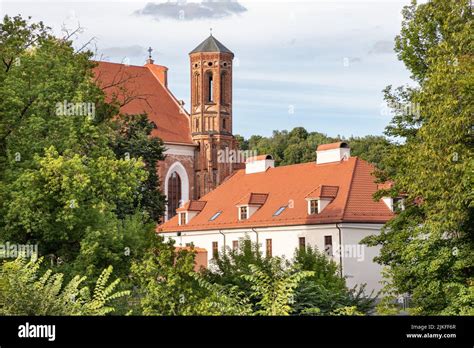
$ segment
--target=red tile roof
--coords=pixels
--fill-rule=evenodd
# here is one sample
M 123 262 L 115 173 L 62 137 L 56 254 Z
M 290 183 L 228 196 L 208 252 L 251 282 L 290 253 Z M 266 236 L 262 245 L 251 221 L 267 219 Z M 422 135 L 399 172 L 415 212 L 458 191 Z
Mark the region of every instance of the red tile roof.
M 337 195 L 339 188 L 338 186 L 319 185 L 315 190 L 314 190 L 309 193 L 306 197 L 309 198 L 335 198 Z
M 266 202 L 268 195 L 268 193 L 248 193 L 236 204 L 239 205 L 262 205 Z
M 203 210 L 207 202 L 206 201 L 202 201 L 193 200 L 186 202 L 183 206 L 175 210 L 178 211 L 201 211 Z
M 165 74 L 166 68 L 150 64 L 143 66 L 136 66 L 105 62 L 98 62 L 98 66 L 94 70 L 96 82 L 102 89 L 105 93 L 108 101 L 117 98 L 120 103 L 121 107 L 120 111 L 125 114 L 134 114 L 147 113 L 149 119 L 155 123 L 157 127 L 152 134 L 159 137 L 166 143 L 173 143 L 194 145 L 191 136 L 189 125 L 189 116 L 169 90 L 160 80 L 160 74 Z
M 264 172 L 245 175 L 245 170 L 239 170 L 227 180 L 215 189 L 199 199 L 207 202 L 206 207 L 186 225 L 178 226 L 178 218 L 174 217 L 156 228 L 158 232 L 168 232 L 230 228 L 301 225 L 345 222 L 384 223 L 393 217 L 392 213 L 383 201 L 374 202 L 372 196 L 377 190 L 377 186 L 372 175 L 375 167 L 356 157 L 351 157 L 346 161 L 322 164 L 308 163 L 270 168 Z M 248 194 L 253 192 L 267 192 L 268 196 L 264 204 L 248 219 L 239 221 L 236 205 Z M 319 187 L 323 194 L 331 195 L 335 198 L 320 214 L 308 215 L 306 196 Z M 274 216 L 275 212 L 282 206 L 288 206 L 280 215 Z M 219 211 L 223 211 L 215 220 L 209 221 L 212 216 Z M 336 195 L 333 187 L 338 187 Z

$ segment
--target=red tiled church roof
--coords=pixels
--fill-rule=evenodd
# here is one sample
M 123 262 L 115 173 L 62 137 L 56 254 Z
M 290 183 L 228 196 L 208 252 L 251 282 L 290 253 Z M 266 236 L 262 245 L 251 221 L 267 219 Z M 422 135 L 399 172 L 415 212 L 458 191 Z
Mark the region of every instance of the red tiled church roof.
M 157 232 L 168 232 L 196 230 L 209 230 L 227 228 L 282 226 L 347 222 L 384 223 L 393 217 L 392 213 L 383 201 L 373 202 L 372 195 L 378 190 L 372 174 L 374 167 L 363 160 L 356 157 L 351 157 L 347 160 L 324 164 L 308 163 L 270 168 L 265 172 L 245 174 L 245 170 L 240 170 L 215 189 L 199 199 L 207 202 L 203 210 L 185 225 L 179 226 L 177 216 L 157 227 Z M 262 206 L 246 220 L 239 221 L 237 206 L 245 196 L 253 192 L 267 192 L 266 200 Z M 308 215 L 306 197 L 316 188 L 333 199 L 320 214 Z M 280 207 L 287 207 L 277 216 L 273 215 Z M 222 212 L 215 220 L 210 221 L 211 217 L 221 210 Z
M 166 143 L 173 143 L 194 145 L 191 136 L 189 125 L 189 116 L 165 85 L 166 82 L 160 82 L 160 74 L 165 74 L 166 68 L 152 64 L 148 64 L 144 66 L 136 66 L 105 62 L 97 62 L 98 64 L 94 71 L 96 82 L 102 89 L 105 93 L 108 101 L 117 98 L 120 103 L 121 107 L 120 111 L 125 114 L 134 114 L 147 113 L 149 119 L 155 123 L 158 128 L 153 131 L 152 135 L 160 137 Z

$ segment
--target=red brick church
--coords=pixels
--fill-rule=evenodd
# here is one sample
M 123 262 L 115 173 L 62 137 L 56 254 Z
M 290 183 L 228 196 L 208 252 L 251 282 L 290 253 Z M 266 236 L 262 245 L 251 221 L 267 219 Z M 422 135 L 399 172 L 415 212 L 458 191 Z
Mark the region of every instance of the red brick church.
M 166 149 L 166 159 L 157 165 L 162 189 L 168 200 L 168 206 L 165 215 L 166 220 L 174 216 L 180 204 L 189 200 L 196 200 L 212 190 L 227 178 L 233 171 L 232 163 L 218 163 L 218 151 L 236 150 L 236 141 L 232 133 L 232 68 L 234 54 L 212 35 L 189 53 L 190 59 L 190 78 L 191 98 L 188 112 L 184 107 L 184 102 L 176 98 L 168 88 L 168 68 L 154 63 L 150 55 L 144 66 L 136 66 L 105 62 L 99 62 L 95 70 L 96 81 L 110 100 L 117 99 L 121 106 L 121 112 L 125 114 L 136 114 L 145 113 L 157 126 L 153 135 L 160 137 L 164 142 Z

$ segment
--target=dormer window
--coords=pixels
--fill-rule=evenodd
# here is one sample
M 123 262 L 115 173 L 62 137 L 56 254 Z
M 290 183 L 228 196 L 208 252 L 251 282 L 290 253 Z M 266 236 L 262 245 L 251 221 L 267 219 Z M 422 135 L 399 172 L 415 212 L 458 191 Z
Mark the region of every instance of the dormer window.
M 190 200 L 192 201 L 188 201 L 182 206 L 176 210 L 178 214 L 178 224 L 181 225 L 185 225 L 189 223 L 193 218 L 203 210 L 207 202 L 203 201 L 198 201 Z
M 244 220 L 248 219 L 248 207 L 246 206 L 242 206 L 241 208 L 240 206 L 239 213 L 239 218 L 240 220 Z
M 401 197 L 397 197 L 393 199 L 393 211 L 400 211 L 404 210 L 404 199 Z
M 314 215 L 314 214 L 318 214 L 318 201 L 317 199 L 313 199 L 309 201 L 309 214 Z
M 306 199 L 308 203 L 308 215 L 314 215 L 319 214 L 336 198 L 339 188 L 338 186 L 320 185 L 315 189 L 308 194 L 307 193 Z
M 185 212 L 183 212 L 179 214 L 179 225 L 185 225 L 187 222 L 187 213 Z
M 382 199 L 383 201 L 392 212 L 396 213 L 405 209 L 404 201 L 404 197 L 394 197 L 396 198 L 388 197 L 383 197 Z
M 238 220 L 244 220 L 249 219 L 258 209 L 264 205 L 268 197 L 268 193 L 256 193 L 252 192 L 247 194 L 238 202 L 236 206 L 238 209 Z

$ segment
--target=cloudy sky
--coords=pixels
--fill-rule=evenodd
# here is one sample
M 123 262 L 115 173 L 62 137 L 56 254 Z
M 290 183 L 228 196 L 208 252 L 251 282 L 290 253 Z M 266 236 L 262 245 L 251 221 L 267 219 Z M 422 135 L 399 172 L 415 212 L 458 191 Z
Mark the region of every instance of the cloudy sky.
M 169 87 L 176 96 L 189 104 L 189 76 L 188 53 L 207 37 L 211 27 L 214 36 L 235 53 L 234 72 L 234 132 L 248 137 L 253 134 L 270 135 L 273 129 L 290 129 L 296 126 L 333 135 L 354 135 L 381 134 L 391 118 L 384 106 L 381 89 L 390 84 L 397 86 L 410 83 L 409 73 L 393 52 L 393 37 L 399 33 L 402 9 L 410 0 L 359 0 L 267 1 L 263 0 L 241 1 L 159 1 L 155 2 L 129 1 L 48 1 L 0 0 L 0 14 L 31 16 L 34 21 L 42 20 L 60 36 L 62 27 L 72 29 L 79 25 L 84 29 L 77 39 L 77 45 L 92 39 L 99 56 L 108 61 L 143 65 L 147 55 L 146 49 L 151 45 L 156 63 L 169 67 Z

